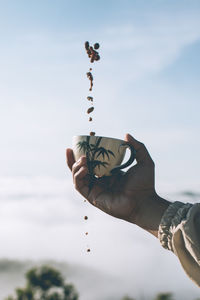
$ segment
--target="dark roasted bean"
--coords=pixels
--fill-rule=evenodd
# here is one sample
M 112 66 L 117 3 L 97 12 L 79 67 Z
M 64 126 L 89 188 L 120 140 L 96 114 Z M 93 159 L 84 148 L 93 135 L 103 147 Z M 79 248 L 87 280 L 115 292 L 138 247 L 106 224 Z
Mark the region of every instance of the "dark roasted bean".
M 93 76 L 91 72 L 87 72 L 87 77 L 91 80 L 93 80 Z
M 85 49 L 88 50 L 89 48 L 89 42 L 87 40 L 85 43 Z
M 87 97 L 88 101 L 93 101 L 93 97 L 89 96 Z
M 92 120 L 91 116 L 89 119 L 89 122 L 93 121 Z
M 99 49 L 100 46 L 99 43 L 95 43 L 94 45 L 94 49 Z
M 89 218 L 86 216 L 83 218 L 86 220 Z
M 90 114 L 94 109 L 94 107 L 90 107 L 89 109 L 88 107 L 87 113 Z
M 90 136 L 95 136 L 95 132 L 90 132 Z
M 93 83 L 93 76 L 91 72 L 88 72 L 86 73 L 88 78 L 89 78 L 90 82 L 90 89 L 88 90 L 92 91 Z
M 88 48 L 87 53 L 89 58 L 90 57 L 92 53 L 91 52 Z
M 93 54 L 92 53 L 90 62 L 93 63 L 95 59 L 95 55 Z

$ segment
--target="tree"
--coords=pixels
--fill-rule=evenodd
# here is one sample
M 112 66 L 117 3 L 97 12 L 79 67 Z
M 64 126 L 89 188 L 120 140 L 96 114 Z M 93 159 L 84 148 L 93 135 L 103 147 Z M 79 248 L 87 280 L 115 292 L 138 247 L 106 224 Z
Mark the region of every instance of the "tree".
M 155 300 L 174 300 L 172 298 L 172 294 L 170 293 L 160 293 L 156 296 Z
M 78 295 L 73 285 L 71 284 L 65 283 L 64 279 L 61 273 L 55 269 L 51 267 L 47 266 L 40 266 L 42 267 L 34 268 L 30 269 L 26 274 L 26 286 L 23 288 L 17 288 L 15 291 L 16 295 L 14 297 L 10 296 L 4 300 L 78 300 Z
M 124 300 L 136 300 L 134 298 L 127 296 L 125 296 L 121 299 Z

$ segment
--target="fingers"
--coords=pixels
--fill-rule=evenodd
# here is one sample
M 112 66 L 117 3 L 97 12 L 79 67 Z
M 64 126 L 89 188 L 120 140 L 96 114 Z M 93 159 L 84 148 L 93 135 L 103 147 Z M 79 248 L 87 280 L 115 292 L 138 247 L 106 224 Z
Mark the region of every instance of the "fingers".
M 75 162 L 73 151 L 73 150 L 69 148 L 67 149 L 66 150 L 66 160 L 67 164 L 70 169 L 71 171 L 72 169 L 72 167 Z
M 78 161 L 73 164 L 72 169 L 72 171 L 73 179 L 77 173 L 78 173 L 81 168 L 86 168 L 87 170 L 87 164 L 86 157 L 81 157 Z
M 126 134 L 125 139 L 125 141 L 129 142 L 135 149 L 136 151 L 136 159 L 138 164 L 143 163 L 148 164 L 154 164 L 154 163 L 151 157 L 144 144 L 140 142 L 133 138 L 130 134 Z
M 82 195 L 86 196 L 86 195 L 88 191 L 88 183 L 86 183 L 86 177 L 88 174 L 87 162 L 86 157 L 81 157 L 78 161 L 73 164 L 72 168 L 72 172 L 73 180 L 75 187 Z
M 76 163 L 75 161 L 72 149 L 68 148 L 66 151 L 66 156 L 67 164 L 71 171 L 72 171 L 73 179 L 74 184 L 76 189 L 79 189 L 80 187 L 80 183 L 84 177 L 88 174 L 88 171 L 86 157 L 81 157 Z
M 88 188 L 86 184 L 85 183 L 84 178 L 85 180 L 87 173 L 88 175 L 88 169 L 84 166 L 83 166 L 74 174 L 73 179 L 75 188 L 80 192 L 83 193 L 82 188 L 83 190 L 83 187 L 87 189 L 88 191 Z

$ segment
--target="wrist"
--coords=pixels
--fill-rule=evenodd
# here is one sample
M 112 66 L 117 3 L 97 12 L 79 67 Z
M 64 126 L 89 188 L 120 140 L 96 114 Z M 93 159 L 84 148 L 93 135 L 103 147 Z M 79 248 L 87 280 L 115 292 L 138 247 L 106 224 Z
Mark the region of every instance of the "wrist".
M 155 236 L 158 237 L 158 231 L 161 219 L 165 211 L 171 203 L 171 202 L 168 201 L 162 198 L 154 191 L 149 195 L 145 197 L 147 198 L 139 201 L 140 202 L 138 206 L 137 215 L 134 223 L 140 227 L 144 229 Z

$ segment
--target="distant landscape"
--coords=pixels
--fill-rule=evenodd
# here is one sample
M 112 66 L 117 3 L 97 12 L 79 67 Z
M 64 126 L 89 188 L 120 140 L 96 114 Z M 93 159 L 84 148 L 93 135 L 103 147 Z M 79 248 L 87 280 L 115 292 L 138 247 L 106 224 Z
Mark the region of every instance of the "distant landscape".
M 79 294 L 79 299 L 82 300 L 178 300 L 198 300 L 200 299 L 189 295 L 175 296 L 169 291 L 158 292 L 156 295 L 146 295 L 144 289 L 144 293 L 136 297 L 133 295 L 128 295 L 125 290 L 123 291 L 123 283 L 118 279 L 93 269 L 79 265 L 74 265 L 63 262 L 57 262 L 52 260 L 36 261 L 27 260 L 27 261 L 0 259 L 0 299 L 2 300 L 9 295 L 13 295 L 15 288 L 24 287 L 25 283 L 25 274 L 30 268 L 37 267 L 44 265 L 52 267 L 60 272 L 68 283 L 72 283 L 75 287 Z
M 36 266 L 45 265 L 51 266 L 60 271 L 66 279 L 67 282 L 74 284 L 80 295 L 80 299 L 94 300 L 102 300 L 121 299 L 121 295 L 117 296 L 116 292 L 119 293 L 119 289 L 115 287 L 121 283 L 115 278 L 102 273 L 91 268 L 81 266 L 77 265 L 72 265 L 65 262 L 47 261 L 33 261 L 29 260 L 25 261 L 16 260 L 0 259 L 0 299 L 3 300 L 6 296 L 11 295 L 16 287 L 23 287 L 25 282 L 24 274 L 31 268 Z

